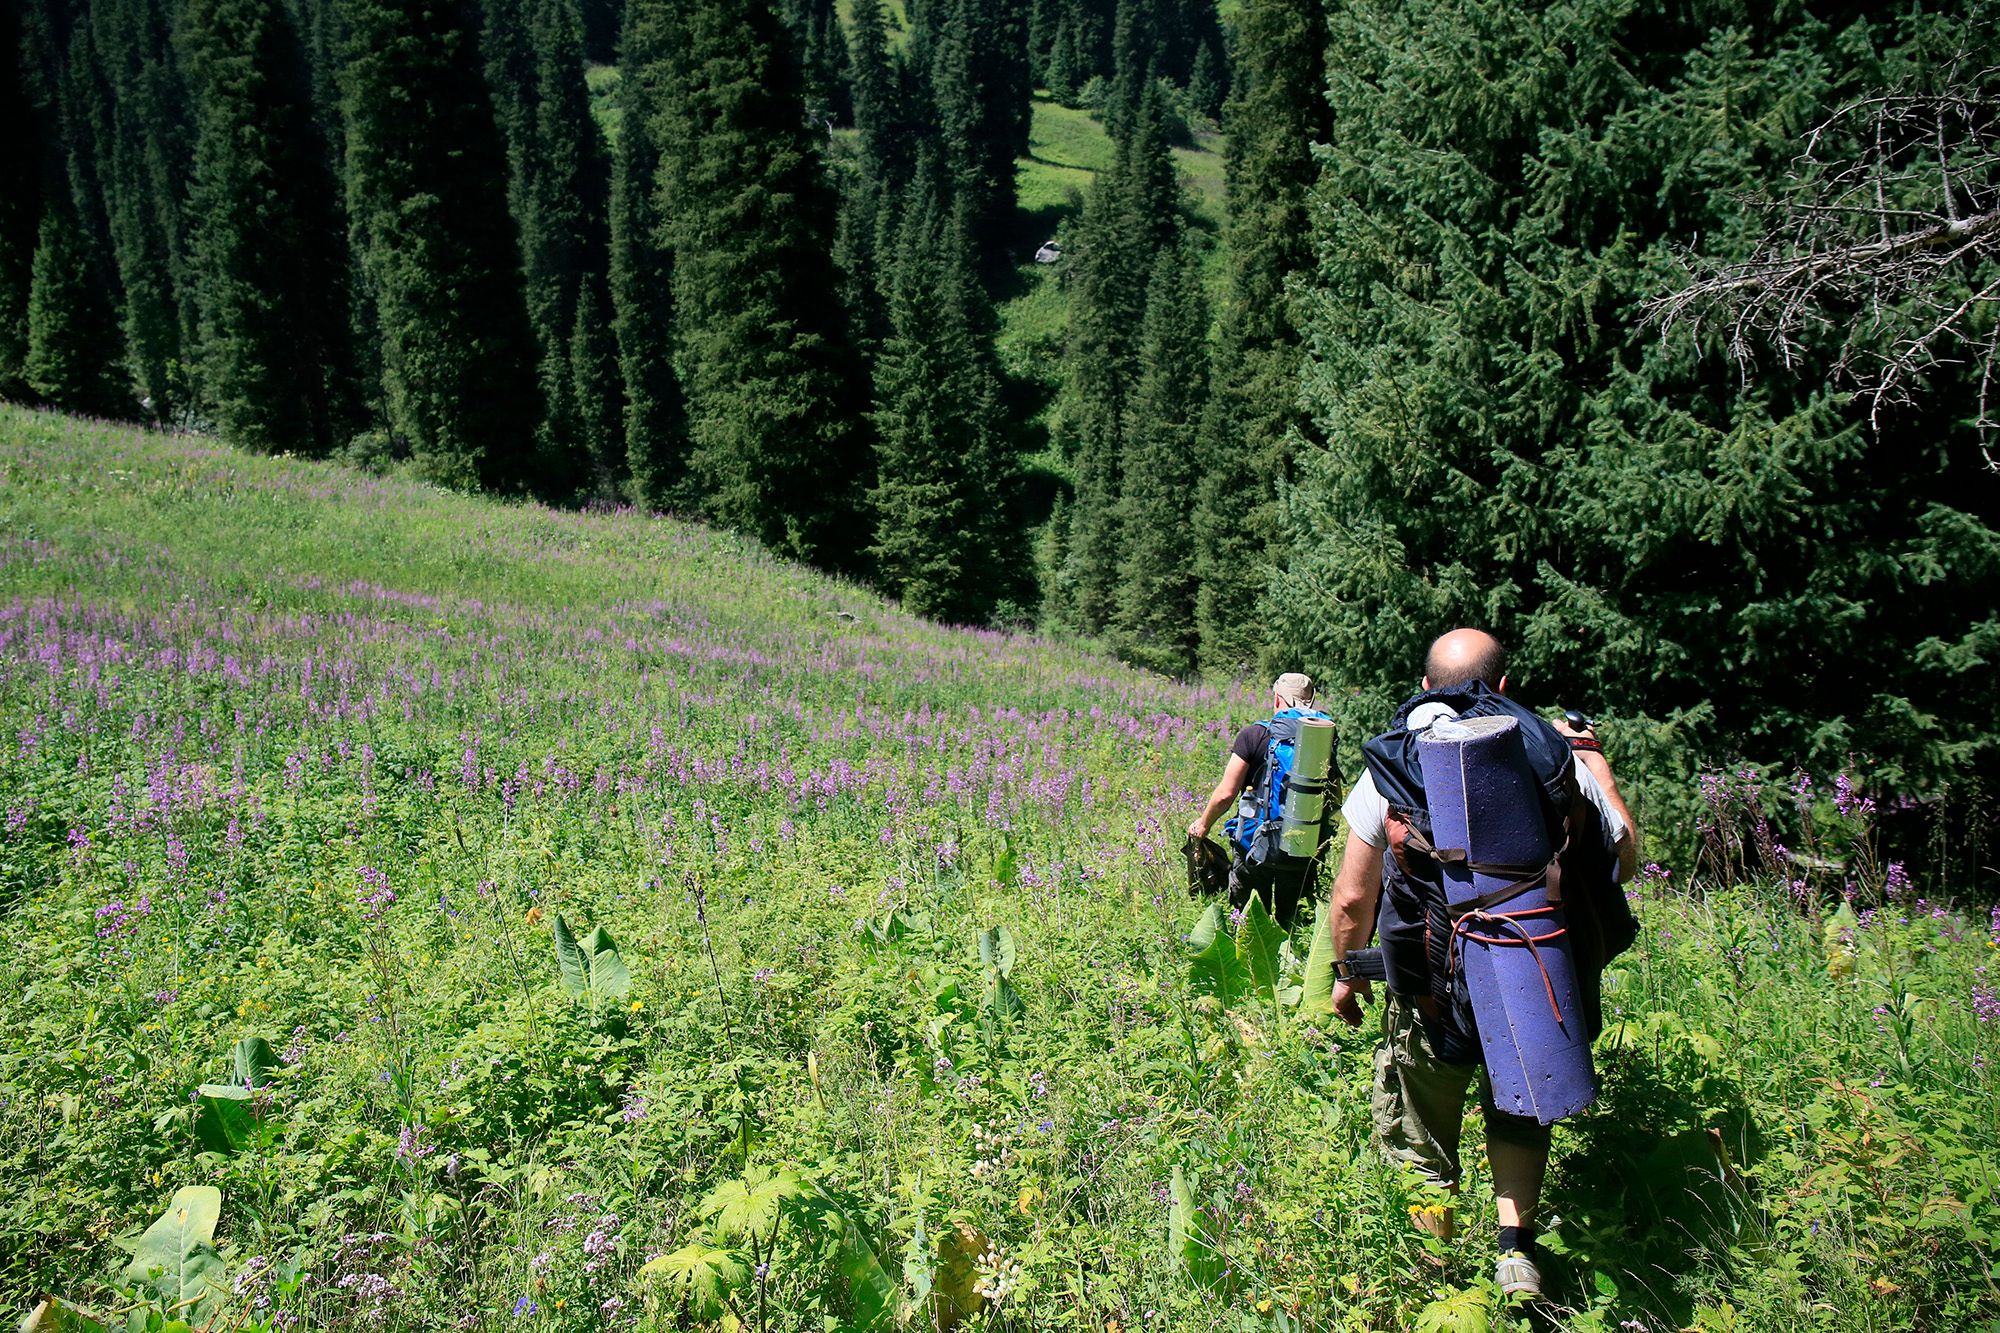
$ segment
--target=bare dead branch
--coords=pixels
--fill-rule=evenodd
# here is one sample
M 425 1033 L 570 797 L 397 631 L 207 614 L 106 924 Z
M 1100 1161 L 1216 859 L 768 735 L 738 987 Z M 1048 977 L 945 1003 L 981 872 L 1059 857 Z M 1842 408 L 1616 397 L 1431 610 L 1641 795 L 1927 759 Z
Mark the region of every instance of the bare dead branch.
M 1977 70 L 1961 59 L 1938 92 L 1890 90 L 1846 102 L 1810 130 L 1777 189 L 1745 203 L 1768 218 L 1766 234 L 1747 256 L 1729 264 L 1684 256 L 1684 282 L 1647 302 L 1645 318 L 1666 336 L 1712 330 L 1747 377 L 1762 354 L 1793 370 L 1833 354 L 1835 375 L 1867 406 L 1871 427 L 1878 427 L 1887 408 L 1909 403 L 1940 367 L 1969 362 L 1978 369 L 1977 435 L 1990 467 L 1994 462 L 1995 351 L 2000 349 L 2000 201 L 2000 69 Z

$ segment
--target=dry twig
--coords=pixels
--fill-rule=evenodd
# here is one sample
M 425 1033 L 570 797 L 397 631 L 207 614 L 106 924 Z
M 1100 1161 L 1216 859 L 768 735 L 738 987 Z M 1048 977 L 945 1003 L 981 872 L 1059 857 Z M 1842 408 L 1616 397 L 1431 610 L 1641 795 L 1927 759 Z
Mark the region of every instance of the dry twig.
M 1758 348 L 1772 347 L 1790 370 L 1831 337 L 1841 347 L 1835 371 L 1868 407 L 1871 427 L 1893 406 L 1910 402 L 1940 365 L 1970 362 L 1979 366 L 1977 430 L 1990 467 L 1998 465 L 1993 452 L 1996 331 L 1994 304 L 2000 297 L 2000 69 L 1968 74 L 1961 67 L 1935 93 L 1891 92 L 1840 107 L 1808 135 L 1777 193 L 1750 203 L 1768 218 L 1767 231 L 1748 259 L 1723 266 L 1686 256 L 1687 282 L 1647 303 L 1647 318 L 1666 334 L 1716 328 L 1747 376 Z

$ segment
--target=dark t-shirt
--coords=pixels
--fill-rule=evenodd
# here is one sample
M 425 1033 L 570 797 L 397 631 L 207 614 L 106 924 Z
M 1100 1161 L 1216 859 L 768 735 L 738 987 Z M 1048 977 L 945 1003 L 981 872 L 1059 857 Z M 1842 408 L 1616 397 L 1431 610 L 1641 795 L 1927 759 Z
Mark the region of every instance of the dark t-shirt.
M 1267 755 L 1270 738 L 1270 728 L 1263 722 L 1254 722 L 1242 728 L 1237 734 L 1230 748 L 1230 754 L 1245 760 L 1251 767 L 1253 777 L 1263 765 Z

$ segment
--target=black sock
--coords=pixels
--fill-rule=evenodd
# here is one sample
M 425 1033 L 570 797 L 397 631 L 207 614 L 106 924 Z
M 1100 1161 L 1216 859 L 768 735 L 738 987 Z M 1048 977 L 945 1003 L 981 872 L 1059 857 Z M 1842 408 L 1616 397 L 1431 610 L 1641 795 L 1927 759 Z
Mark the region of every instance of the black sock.
M 1503 1254 L 1513 1251 L 1527 1255 L 1531 1255 L 1532 1241 L 1523 1241 L 1521 1226 L 1503 1226 L 1499 1228 L 1498 1245 L 1499 1251 Z

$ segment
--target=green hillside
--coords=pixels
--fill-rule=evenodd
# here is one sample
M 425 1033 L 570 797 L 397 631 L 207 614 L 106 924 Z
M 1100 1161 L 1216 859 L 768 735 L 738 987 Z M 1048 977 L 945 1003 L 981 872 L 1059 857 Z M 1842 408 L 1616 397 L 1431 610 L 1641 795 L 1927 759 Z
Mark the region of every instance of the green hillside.
M 0 1267 L 0 1299 L 17 1311 L 53 1291 L 110 1316 L 150 1301 L 212 1328 L 1683 1329 L 1965 1328 L 1990 1315 L 2000 1108 L 1992 923 L 1910 900 L 1818 920 L 1777 890 L 1652 871 L 1640 888 L 1645 938 L 1610 974 L 1600 1105 L 1559 1129 L 1543 1240 L 1557 1306 L 1531 1323 L 1487 1285 L 1492 1223 L 1479 1176 L 1463 1205 L 1474 1244 L 1449 1249 L 1407 1225 L 1433 1199 L 1383 1167 L 1367 1141 L 1370 1040 L 1329 1023 L 1301 960 L 1311 949 L 1254 912 L 1239 927 L 1187 896 L 1175 845 L 1252 698 L 1177 685 L 1044 638 L 940 628 L 724 534 L 625 512 L 567 513 L 0 407 Z M 125 1249 L 177 1196 L 187 1215 Z
M 1062 223 L 1075 219 L 1083 196 L 1098 173 L 1110 165 L 1114 149 L 1099 117 L 1037 96 L 1033 104 L 1030 155 L 1019 162 L 1017 181 L 1024 236 L 1037 241 L 1055 238 Z M 1018 271 L 1018 291 L 997 307 L 1001 325 L 997 346 L 1010 372 L 1040 387 L 1044 398 L 1052 398 L 1061 384 L 1063 342 L 1068 325 L 1069 301 L 1057 267 L 1024 263 Z M 1203 272 L 1213 303 L 1224 290 L 1225 264 L 1221 233 L 1226 211 L 1222 135 L 1211 130 L 1197 131 L 1195 146 L 1174 148 L 1172 158 L 1186 186 L 1190 217 L 1198 234 L 1214 241 L 1204 247 Z

